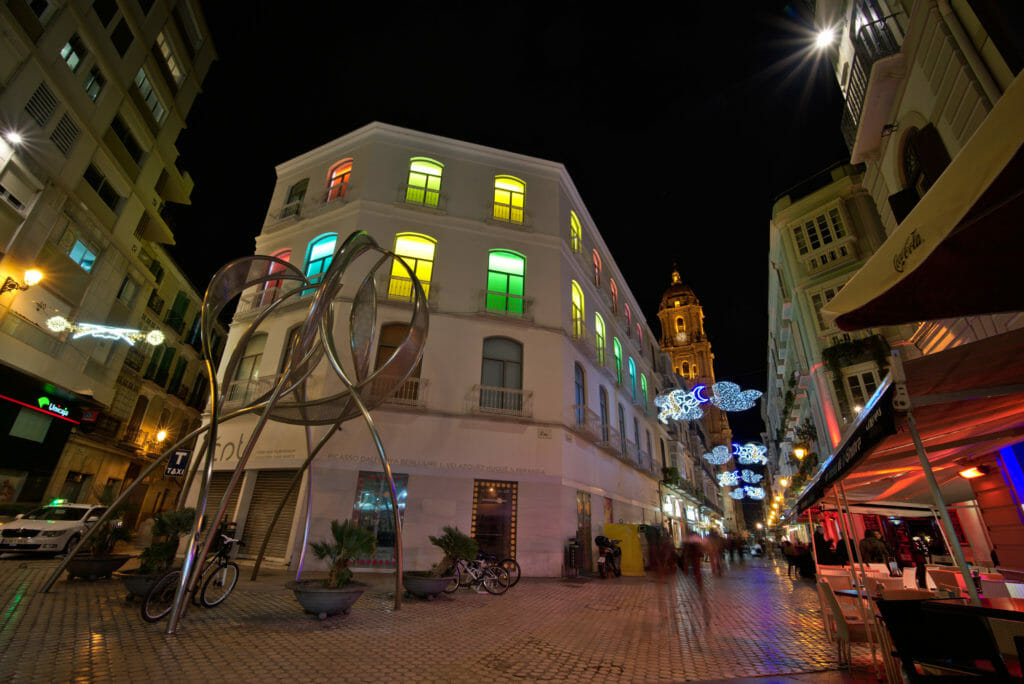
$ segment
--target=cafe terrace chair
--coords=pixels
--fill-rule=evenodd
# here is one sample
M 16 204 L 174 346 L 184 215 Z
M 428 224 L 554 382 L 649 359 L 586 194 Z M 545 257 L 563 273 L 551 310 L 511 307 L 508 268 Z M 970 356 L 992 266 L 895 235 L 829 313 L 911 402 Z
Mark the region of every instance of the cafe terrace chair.
M 981 581 L 981 591 L 985 598 L 1007 597 L 1011 597 L 1006 582 L 998 581 L 982 578 Z
M 886 600 L 918 600 L 935 598 L 934 594 L 928 590 L 918 589 L 887 589 L 883 587 L 880 592 L 882 598 Z
M 822 613 L 823 625 L 827 637 L 830 643 L 834 642 L 836 638 L 836 626 L 826 594 L 832 596 L 833 600 L 837 600 L 831 582 L 831 578 L 820 577 L 817 586 Z M 853 620 L 860 620 L 860 617 L 855 606 L 849 605 L 844 602 L 841 609 L 847 618 Z M 851 589 L 850 585 L 845 587 L 835 587 L 842 589 Z
M 957 570 L 956 572 L 947 570 L 943 571 L 933 571 L 930 573 L 936 585 L 945 585 L 948 587 L 957 587 L 959 593 L 955 595 L 961 595 L 967 593 L 967 588 L 962 575 Z
M 852 643 L 867 643 L 871 641 L 878 642 L 878 636 L 875 630 L 875 622 L 868 626 L 859 618 L 845 615 L 827 581 L 823 579 L 819 581 L 820 594 L 831 616 L 835 631 L 835 636 L 837 643 L 837 655 L 839 667 L 849 667 L 851 653 L 850 648 Z M 875 661 L 876 675 L 880 676 L 877 661 Z

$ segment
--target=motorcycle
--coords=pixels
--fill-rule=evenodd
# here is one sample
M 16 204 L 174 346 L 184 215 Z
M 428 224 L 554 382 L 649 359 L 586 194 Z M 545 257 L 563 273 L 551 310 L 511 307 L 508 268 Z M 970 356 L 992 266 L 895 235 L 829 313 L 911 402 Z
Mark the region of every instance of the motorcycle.
M 598 548 L 599 555 L 597 560 L 599 573 L 602 579 L 612 576 L 618 577 L 621 576 L 621 559 L 622 551 L 619 545 L 622 540 L 613 540 L 602 535 L 595 537 L 595 542 Z

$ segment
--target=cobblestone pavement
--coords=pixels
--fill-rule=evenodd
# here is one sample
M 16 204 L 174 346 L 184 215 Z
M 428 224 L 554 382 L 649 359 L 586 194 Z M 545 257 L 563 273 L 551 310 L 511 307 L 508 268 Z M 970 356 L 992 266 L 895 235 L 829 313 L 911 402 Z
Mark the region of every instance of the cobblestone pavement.
M 319 620 L 303 612 L 285 586 L 286 572 L 264 570 L 258 582 L 250 582 L 246 566 L 234 593 L 217 609 L 190 608 L 175 635 L 165 635 L 166 623 L 148 624 L 141 620 L 138 601 L 127 602 L 122 581 L 68 582 L 61 578 L 46 595 L 38 592 L 59 560 L 7 556 L 0 560 L 0 682 L 190 682 L 220 679 L 260 682 L 301 681 L 475 682 L 538 681 L 666 682 L 775 676 L 766 681 L 790 681 L 789 674 L 820 673 L 800 680 L 850 681 L 849 674 L 837 678 L 834 648 L 824 639 L 815 587 L 807 580 L 787 579 L 785 569 L 758 558 L 729 568 L 722 578 L 705 574 L 701 592 L 691 578 L 676 574 L 665 581 L 649 578 L 555 580 L 525 578 L 504 596 L 478 595 L 465 588 L 430 602 L 406 598 L 400 611 L 393 611 L 393 576 L 361 575 L 371 586 L 348 615 Z M 866 679 L 869 662 L 866 649 L 854 645 L 856 679 Z

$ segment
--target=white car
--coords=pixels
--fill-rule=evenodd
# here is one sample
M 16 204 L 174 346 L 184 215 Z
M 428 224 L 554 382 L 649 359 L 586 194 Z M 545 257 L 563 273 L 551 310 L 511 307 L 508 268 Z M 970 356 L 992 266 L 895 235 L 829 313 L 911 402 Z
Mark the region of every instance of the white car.
M 30 552 L 53 553 L 67 552 L 76 545 L 84 533 L 106 510 L 106 506 L 91 504 L 78 504 L 56 501 L 48 505 L 34 510 L 0 526 L 0 552 Z

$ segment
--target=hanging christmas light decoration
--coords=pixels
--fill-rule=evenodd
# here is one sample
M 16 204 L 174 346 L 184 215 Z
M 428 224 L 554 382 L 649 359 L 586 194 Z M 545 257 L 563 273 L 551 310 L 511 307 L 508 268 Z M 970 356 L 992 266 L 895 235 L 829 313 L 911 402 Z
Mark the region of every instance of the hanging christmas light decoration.
M 713 448 L 712 452 L 703 454 L 703 456 L 706 461 L 713 465 L 722 465 L 729 461 L 732 457 L 727 446 L 720 445 Z
M 766 494 L 764 489 L 760 487 L 754 487 L 744 486 L 743 489 L 747 497 L 752 499 L 759 500 L 764 499 Z
M 72 339 L 78 339 L 82 337 L 94 337 L 99 339 L 116 340 L 123 340 L 133 347 L 136 341 L 143 340 L 152 346 L 156 346 L 163 343 L 165 338 L 163 333 L 157 329 L 147 332 L 135 329 L 119 328 L 96 324 L 84 323 L 72 323 L 62 316 L 53 316 L 46 321 L 47 327 L 54 332 L 72 331 Z
M 740 500 L 744 498 L 744 492 L 742 488 L 728 492 L 729 496 L 736 500 Z
M 739 471 L 725 471 L 717 474 L 718 483 L 720 487 L 731 487 L 740 485 Z
M 712 385 L 712 397 L 706 397 L 706 386 L 701 384 L 695 386 L 690 390 L 675 389 L 655 397 L 654 402 L 660 410 L 658 417 L 661 422 L 667 424 L 669 419 L 678 420 L 699 420 L 704 414 L 700 404 L 710 403 L 724 411 L 740 411 L 752 408 L 762 393 L 757 390 L 741 390 L 739 386 L 732 382 L 722 381 Z
M 744 482 L 752 484 L 756 484 L 763 479 L 763 475 L 754 472 L 754 471 L 747 469 L 743 469 L 740 474 L 741 477 Z
M 766 455 L 767 449 L 764 445 L 753 443 L 747 443 L 742 445 L 737 443 L 733 443 L 733 455 L 735 455 L 738 462 L 745 465 L 759 464 L 764 465 L 768 464 Z

